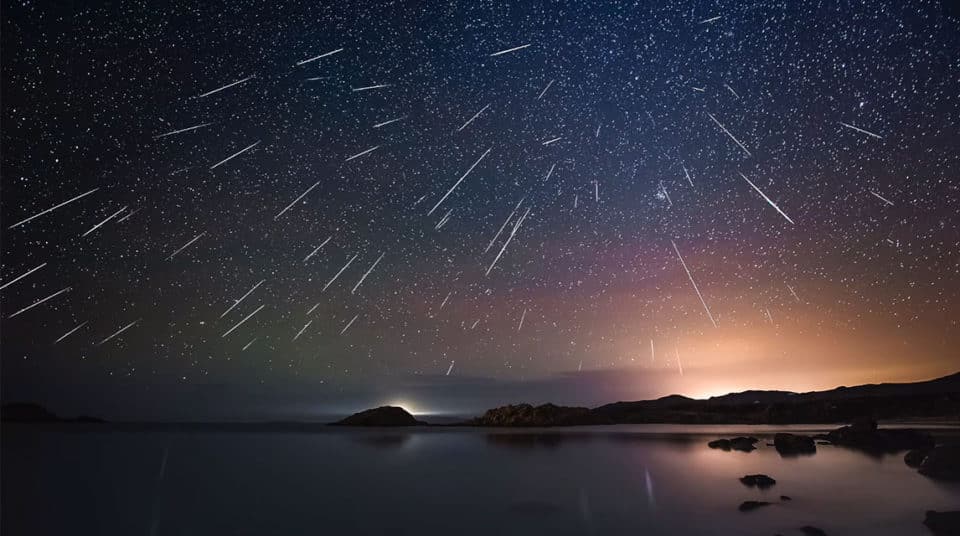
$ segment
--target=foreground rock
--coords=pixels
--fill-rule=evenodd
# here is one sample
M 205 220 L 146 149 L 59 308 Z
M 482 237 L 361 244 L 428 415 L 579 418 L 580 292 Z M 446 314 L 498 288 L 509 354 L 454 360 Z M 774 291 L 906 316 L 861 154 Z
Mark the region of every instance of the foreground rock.
M 906 465 L 912 468 L 919 468 L 926 457 L 932 449 L 914 449 L 906 453 L 904 457 L 904 461 Z
M 777 451 L 782 455 L 788 456 L 804 454 L 812 454 L 816 452 L 816 445 L 814 439 L 808 436 L 785 433 L 777 433 L 774 438 L 774 445 Z
M 887 453 L 913 449 L 928 449 L 934 447 L 934 440 L 929 434 L 911 429 L 878 429 L 876 421 L 868 420 L 863 420 L 827 433 L 826 438 L 833 444 L 875 453 Z
M 504 406 L 489 410 L 482 416 L 467 422 L 466 424 L 478 426 L 513 427 L 541 427 L 609 424 L 607 420 L 591 412 L 590 408 L 557 406 L 552 404 L 546 404 L 535 407 L 529 404 L 517 404 Z
M 334 425 L 351 426 L 409 426 L 426 425 L 427 423 L 417 420 L 409 413 L 401 407 L 389 406 L 384 406 L 360 412 L 332 424 Z
M 773 503 L 765 501 L 743 501 L 738 508 L 740 512 L 746 512 L 755 510 L 759 508 L 773 504 Z
M 932 449 L 928 453 L 924 458 L 918 469 L 919 473 L 932 478 L 946 480 L 960 480 L 960 445 L 943 445 Z
M 708 448 L 721 449 L 725 451 L 736 450 L 745 452 L 749 452 L 757 448 L 753 445 L 760 440 L 753 437 L 741 437 L 743 436 L 729 439 L 720 439 L 708 442 Z
M 926 512 L 925 518 L 923 522 L 930 530 L 934 534 L 938 536 L 954 536 L 960 534 L 960 511 L 937 512 L 932 510 Z
M 757 487 L 761 489 L 765 489 L 771 487 L 776 484 L 776 480 L 764 474 L 754 474 L 750 475 L 747 475 L 739 479 L 742 484 L 749 487 Z

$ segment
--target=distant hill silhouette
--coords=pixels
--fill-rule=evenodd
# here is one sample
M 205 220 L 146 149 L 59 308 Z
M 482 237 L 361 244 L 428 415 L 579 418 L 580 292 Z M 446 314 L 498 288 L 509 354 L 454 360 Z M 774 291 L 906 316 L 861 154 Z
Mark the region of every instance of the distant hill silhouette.
M 516 427 L 643 423 L 711 424 L 805 424 L 851 422 L 855 420 L 933 419 L 960 420 L 960 372 L 946 377 L 922 382 L 867 385 L 804 393 L 752 390 L 699 400 L 679 395 L 672 395 L 652 400 L 610 403 L 596 408 L 569 407 L 546 404 L 534 407 L 528 404 L 509 405 L 489 410 L 482 416 L 462 423 L 462 425 Z
M 81 416 L 71 419 L 62 418 L 39 404 L 29 403 L 8 403 L 0 407 L 0 419 L 5 422 L 79 422 L 92 423 L 105 422 L 97 417 Z
M 725 395 L 712 397 L 707 400 L 713 403 L 733 405 L 763 403 L 777 403 L 794 401 L 797 397 L 797 393 L 786 391 L 775 391 L 750 390 L 737 393 L 730 393 Z
M 599 420 L 614 423 L 769 424 L 830 423 L 849 421 L 860 418 L 881 419 L 910 419 L 927 418 L 960 419 L 960 372 L 925 382 L 875 384 L 804 393 L 795 393 L 784 391 L 746 391 L 698 400 L 675 395 L 649 401 L 619 402 L 598 407 L 592 410 Z

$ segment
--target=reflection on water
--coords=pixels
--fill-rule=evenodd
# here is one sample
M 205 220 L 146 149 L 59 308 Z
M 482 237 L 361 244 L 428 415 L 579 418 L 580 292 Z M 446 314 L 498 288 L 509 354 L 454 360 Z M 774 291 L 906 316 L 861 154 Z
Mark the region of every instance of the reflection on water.
M 359 444 L 364 445 L 382 448 L 400 447 L 408 442 L 411 438 L 411 434 L 407 433 L 379 432 L 374 433 L 351 434 L 350 438 Z
M 960 485 L 934 482 L 904 465 L 901 454 L 876 457 L 837 447 L 818 445 L 815 456 L 782 458 L 769 443 L 775 431 L 813 434 L 824 430 L 810 427 L 705 427 L 642 425 L 549 430 L 417 429 L 328 429 L 315 433 L 138 432 L 78 433 L 55 427 L 5 427 L 3 437 L 2 534 L 204 535 L 223 534 L 687 534 L 799 535 L 801 525 L 819 526 L 830 534 L 925 535 L 924 510 L 960 507 Z M 708 449 L 707 440 L 736 435 L 758 436 L 758 450 L 749 453 Z M 767 490 L 741 485 L 739 477 L 759 473 L 770 475 L 778 482 Z M 739 503 L 750 500 L 774 503 L 752 512 L 738 512 Z
M 557 504 L 534 500 L 522 500 L 512 502 L 509 506 L 509 511 L 519 514 L 536 516 L 558 514 L 563 512 L 563 506 Z
M 571 443 L 597 441 L 606 441 L 623 443 L 646 442 L 653 440 L 679 448 L 689 448 L 694 445 L 702 445 L 703 441 L 698 435 L 688 434 L 656 434 L 629 432 L 612 432 L 601 429 L 583 429 L 575 431 L 565 431 L 561 429 L 545 430 L 521 430 L 483 431 L 485 436 L 490 445 L 522 448 L 557 447 L 562 444 Z

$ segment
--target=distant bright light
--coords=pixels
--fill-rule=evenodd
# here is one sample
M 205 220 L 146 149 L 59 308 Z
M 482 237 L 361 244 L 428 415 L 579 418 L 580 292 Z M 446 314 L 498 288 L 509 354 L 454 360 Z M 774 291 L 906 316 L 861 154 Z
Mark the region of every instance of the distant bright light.
M 408 399 L 394 399 L 385 403 L 385 405 L 401 407 L 411 414 L 417 416 L 427 416 L 458 415 L 455 410 L 445 409 L 425 408 Z
M 408 412 L 413 415 L 427 415 L 431 413 L 424 410 L 409 400 L 398 399 L 387 402 L 386 405 L 400 407 L 404 409 Z
M 717 396 L 721 396 L 743 389 L 714 388 L 709 389 L 697 390 L 692 390 L 684 395 L 692 398 L 702 400 Z

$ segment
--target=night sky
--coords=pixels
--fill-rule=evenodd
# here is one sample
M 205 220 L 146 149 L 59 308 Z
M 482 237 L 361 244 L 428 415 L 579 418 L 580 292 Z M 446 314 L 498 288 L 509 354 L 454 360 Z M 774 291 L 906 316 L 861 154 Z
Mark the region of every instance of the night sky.
M 591 404 L 680 393 L 702 397 L 751 387 L 808 390 L 879 381 L 912 381 L 955 372 L 960 364 L 960 21 L 950 2 L 513 2 L 205 2 L 178 8 L 146 2 L 4 2 L 2 12 L 2 399 L 39 401 L 61 414 L 91 413 L 112 418 L 307 418 L 395 402 L 425 413 L 468 413 L 515 401 Z

